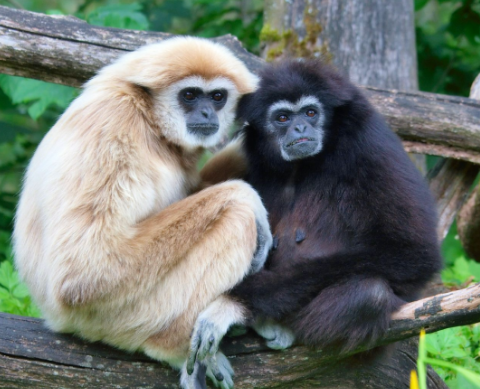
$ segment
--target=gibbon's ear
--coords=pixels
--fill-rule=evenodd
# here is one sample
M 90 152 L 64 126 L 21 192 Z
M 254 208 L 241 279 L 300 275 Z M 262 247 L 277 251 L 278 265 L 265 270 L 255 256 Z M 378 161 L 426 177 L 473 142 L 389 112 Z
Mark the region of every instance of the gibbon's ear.
M 251 116 L 251 113 L 253 108 L 252 106 L 254 98 L 254 93 L 250 93 L 242 96 L 239 101 L 237 105 L 236 115 L 236 119 L 240 122 L 248 121 Z

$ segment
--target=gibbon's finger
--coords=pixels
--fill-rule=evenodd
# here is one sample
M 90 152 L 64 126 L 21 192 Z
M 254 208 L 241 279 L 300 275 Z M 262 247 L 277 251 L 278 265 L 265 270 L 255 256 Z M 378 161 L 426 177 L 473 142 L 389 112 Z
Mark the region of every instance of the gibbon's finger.
M 210 322 L 206 322 L 203 326 L 200 346 L 198 350 L 197 359 L 201 361 L 206 360 L 207 356 L 211 356 L 215 355 L 218 350 L 218 347 L 223 334 L 218 327 L 214 323 Z
M 234 373 L 233 369 L 229 361 L 223 353 L 218 352 L 213 360 L 211 357 L 206 360 L 207 371 L 206 373 L 216 388 L 227 389 L 233 389 L 234 385 L 233 379 Z M 212 371 L 214 367 L 218 369 L 223 377 L 222 381 L 217 379 L 217 378 Z
M 187 365 L 186 369 L 188 374 L 190 375 L 193 373 L 195 364 L 197 358 L 198 350 L 200 346 L 201 342 L 201 333 L 200 329 L 195 329 L 190 342 L 189 355 L 187 359 Z
M 208 358 L 208 365 L 213 375 L 217 381 L 222 381 L 224 380 L 224 376 L 221 371 L 220 367 L 218 364 L 216 357 L 216 355 L 214 355 Z

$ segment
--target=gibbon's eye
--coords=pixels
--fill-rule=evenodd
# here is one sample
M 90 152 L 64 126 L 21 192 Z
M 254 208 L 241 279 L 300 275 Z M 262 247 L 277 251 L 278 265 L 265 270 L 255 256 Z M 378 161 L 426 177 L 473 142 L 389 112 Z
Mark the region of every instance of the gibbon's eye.
M 217 102 L 219 102 L 223 100 L 224 96 L 224 94 L 220 92 L 214 92 L 212 95 L 213 100 Z
M 287 121 L 288 120 L 288 116 L 283 114 L 281 116 L 280 114 L 277 118 L 277 121 L 283 123 Z
M 183 95 L 184 99 L 188 101 L 192 101 L 195 100 L 196 96 L 196 94 L 192 91 L 185 91 Z
M 316 115 L 316 111 L 312 109 L 310 109 L 306 111 L 306 115 L 309 117 L 314 117 Z

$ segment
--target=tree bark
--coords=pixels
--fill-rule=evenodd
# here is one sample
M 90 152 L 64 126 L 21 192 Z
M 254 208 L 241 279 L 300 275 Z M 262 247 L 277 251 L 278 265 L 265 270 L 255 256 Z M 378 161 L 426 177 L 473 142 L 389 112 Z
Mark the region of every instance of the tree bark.
M 478 262 L 480 262 L 480 185 L 477 184 L 477 187 L 473 190 L 464 206 L 460 210 L 457 217 L 457 223 L 459 238 L 467 254 L 472 258 Z M 480 74 L 479 74 L 472 85 L 470 93 L 470 98 L 475 99 L 480 101 Z
M 349 0 L 340 1 L 334 0 L 266 0 L 264 14 L 266 48 L 263 55 L 269 59 L 279 56 L 321 57 L 330 61 L 356 84 L 388 89 L 397 89 L 407 91 L 418 90 L 413 4 L 411 0 L 399 0 L 387 2 L 380 0 L 363 1 Z M 280 45 L 283 50 L 277 50 Z
M 175 388 L 178 384 L 178 375 L 169 368 L 141 354 L 129 354 L 109 347 L 100 343 L 88 343 L 70 335 L 52 333 L 44 327 L 42 320 L 0 313 L 0 366 L 2 373 L 0 388 L 33 388 L 37 389 L 68 388 Z M 275 351 L 268 349 L 260 338 L 250 333 L 241 337 L 225 339 L 222 347 L 236 371 L 235 383 L 237 388 L 319 388 L 404 389 L 411 369 L 415 369 L 415 361 L 407 356 L 416 349 L 415 341 L 404 343 L 391 357 L 377 361 L 351 356 L 366 349 L 357 350 L 347 358 L 298 345 L 283 351 Z M 430 333 L 444 328 L 472 323 L 480 320 L 480 283 L 463 290 L 447 293 L 407 304 L 398 312 L 394 314 L 392 324 L 386 336 L 377 345 L 382 345 L 415 336 L 424 328 Z M 431 370 L 429 376 L 429 388 L 447 388 Z

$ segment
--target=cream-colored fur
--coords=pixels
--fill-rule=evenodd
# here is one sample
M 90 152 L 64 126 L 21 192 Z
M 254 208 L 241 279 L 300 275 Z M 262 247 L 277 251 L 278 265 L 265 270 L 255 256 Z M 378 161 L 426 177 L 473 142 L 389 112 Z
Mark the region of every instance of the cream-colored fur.
M 72 332 L 92 341 L 100 340 L 127 350 L 143 350 L 149 355 L 178 367 L 182 365 L 188 353 L 189 338 L 199 313 L 244 277 L 249 270 L 257 244 L 256 222 L 269 232 L 266 212 L 256 192 L 242 181 L 231 181 L 210 187 L 192 195 L 201 182 L 196 166 L 203 147 L 214 145 L 226 132 L 233 119 L 234 108 L 238 95 L 253 91 L 257 80 L 226 48 L 199 38 L 174 38 L 130 53 L 103 69 L 94 77 L 41 142 L 28 168 L 15 221 L 14 238 L 16 264 L 50 327 L 55 331 Z M 218 134 L 208 139 L 187 134 L 185 122 L 177 102 L 177 92 L 186 85 L 227 89 L 229 101 L 219 114 L 220 129 Z M 223 322 L 241 321 L 242 308 L 231 302 L 231 318 L 222 318 Z M 221 304 L 229 304 L 228 299 L 221 297 Z

